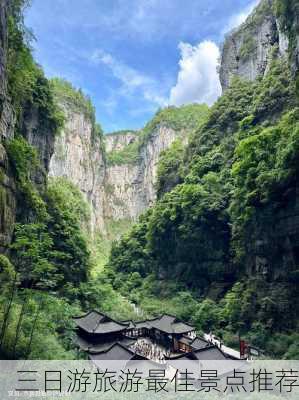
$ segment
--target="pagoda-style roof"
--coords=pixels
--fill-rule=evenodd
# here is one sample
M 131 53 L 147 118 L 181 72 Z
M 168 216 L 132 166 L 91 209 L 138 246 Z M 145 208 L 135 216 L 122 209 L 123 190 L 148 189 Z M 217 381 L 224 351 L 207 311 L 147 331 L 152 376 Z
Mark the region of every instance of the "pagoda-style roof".
M 104 351 L 105 351 L 111 347 L 115 344 L 118 344 L 128 348 L 134 344 L 136 342 L 137 338 L 131 338 L 123 337 L 121 338 L 120 338 L 116 341 L 112 341 L 100 344 L 95 344 L 89 347 L 89 353 L 98 353 Z
M 80 349 L 84 351 L 88 351 L 90 353 L 98 353 L 106 350 L 113 346 L 113 345 L 117 343 L 122 345 L 126 347 L 130 347 L 131 346 L 136 342 L 137 338 L 131 338 L 124 336 L 114 340 L 105 341 L 104 343 L 92 343 L 79 335 L 77 335 L 75 339 L 75 341 L 76 345 L 81 348 Z
M 174 316 L 167 314 L 162 315 L 162 316 L 155 318 L 142 321 L 128 321 L 122 322 L 128 324 L 128 329 L 136 328 L 137 329 L 142 329 L 144 328 L 149 329 L 154 328 L 168 334 L 183 334 L 194 331 L 196 329 L 190 325 L 183 322 Z
M 155 319 L 146 319 L 148 320 L 136 321 L 129 320 L 127 321 L 123 321 L 123 323 L 127 323 L 128 324 L 128 328 L 126 329 L 143 329 L 143 328 L 147 329 L 151 329 L 152 327 L 152 326 L 151 322 L 157 320 Z
M 106 334 L 124 331 L 128 328 L 128 324 L 122 323 L 116 321 L 104 314 L 94 310 L 80 317 L 74 317 L 75 322 L 77 326 L 83 330 L 88 333 L 99 334 Z
M 150 323 L 152 327 L 157 329 L 168 334 L 183 334 L 194 331 L 195 329 L 194 327 L 181 321 L 177 318 L 171 315 L 165 314 L 160 317 L 150 321 Z
M 124 360 L 128 361 L 134 359 L 141 359 L 143 360 L 147 359 L 135 353 L 129 349 L 122 345 L 118 343 L 116 343 L 104 351 L 98 353 L 90 354 L 89 353 L 89 358 L 92 360 Z

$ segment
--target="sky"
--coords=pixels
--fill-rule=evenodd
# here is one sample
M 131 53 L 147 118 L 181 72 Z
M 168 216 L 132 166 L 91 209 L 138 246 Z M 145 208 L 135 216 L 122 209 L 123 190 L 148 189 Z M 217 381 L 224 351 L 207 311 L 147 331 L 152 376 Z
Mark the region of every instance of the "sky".
M 66 79 L 90 96 L 96 109 L 96 117 L 106 133 L 124 129 L 138 129 L 145 125 L 158 109 L 170 105 L 178 106 L 195 102 L 213 104 L 221 93 L 217 67 L 219 61 L 221 44 L 226 33 L 243 22 L 256 4 L 255 0 L 33 0 L 31 6 L 26 12 L 25 23 L 33 32 L 36 39 L 33 43 L 34 54 L 38 63 L 42 65 L 48 77 L 60 77 Z

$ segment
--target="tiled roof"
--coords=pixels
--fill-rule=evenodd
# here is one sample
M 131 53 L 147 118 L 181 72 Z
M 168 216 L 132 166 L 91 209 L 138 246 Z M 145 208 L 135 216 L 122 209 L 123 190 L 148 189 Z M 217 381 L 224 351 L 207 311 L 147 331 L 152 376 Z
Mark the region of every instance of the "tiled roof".
M 88 351 L 89 348 L 91 344 L 83 338 L 78 335 L 76 335 L 74 339 L 74 341 L 75 345 L 79 347 L 80 349 L 84 351 Z
M 106 341 L 105 343 L 101 343 L 97 344 L 90 342 L 78 335 L 76 335 L 75 342 L 83 351 L 87 351 L 91 353 L 98 353 L 104 351 L 105 351 L 110 348 L 115 344 L 117 343 L 122 345 L 123 346 L 128 347 L 132 345 L 136 342 L 137 338 L 129 338 L 125 336 L 122 337 L 115 340 Z
M 135 357 L 139 357 L 141 356 L 137 356 L 134 352 L 130 350 L 118 343 L 116 343 L 106 350 L 102 352 L 94 354 L 89 354 L 89 358 L 92 360 L 130 360 Z
M 123 323 L 129 324 L 128 329 L 136 328 L 137 329 L 147 328 L 148 329 L 154 328 L 159 330 L 168 334 L 182 334 L 190 332 L 195 330 L 195 328 L 179 320 L 175 317 L 167 314 L 162 315 L 162 316 L 152 319 L 141 321 L 133 322 L 135 321 L 124 321 Z
M 122 346 L 116 343 L 114 345 L 102 352 L 94 354 L 90 354 L 89 357 L 92 360 L 130 360 L 134 355 L 134 353 Z
M 213 346 L 197 350 L 193 352 L 195 355 L 197 360 L 226 360 L 227 358 L 225 355 L 218 347 L 215 346 L 211 347 Z
M 123 321 L 123 323 L 129 324 L 128 329 L 134 329 L 132 328 L 140 329 L 145 328 L 149 329 L 154 328 L 166 333 L 170 334 L 174 333 L 178 334 L 182 334 L 196 330 L 193 326 L 186 324 L 178 319 L 172 315 L 165 314 L 159 317 L 142 321 Z
M 165 314 L 160 317 L 150 322 L 152 326 L 153 327 L 163 332 L 170 334 L 182 334 L 196 330 L 195 329 L 195 328 L 179 320 L 175 317 L 167 314 Z
M 89 333 L 101 334 L 117 332 L 127 329 L 128 325 L 123 323 L 120 323 L 105 315 L 97 311 L 90 311 L 90 312 L 80 317 L 74 317 L 75 322 L 78 327 Z
M 132 321 L 118 322 L 107 316 L 97 311 L 92 311 L 83 316 L 74 318 L 76 325 L 80 328 L 89 333 L 102 334 L 124 331 L 126 329 L 130 329 L 135 328 L 140 329 L 145 328 L 149 329 L 154 328 L 159 330 L 168 334 L 185 334 L 196 329 L 192 326 L 187 324 L 177 319 L 176 317 L 166 314 L 156 318 L 143 321 L 134 322 Z

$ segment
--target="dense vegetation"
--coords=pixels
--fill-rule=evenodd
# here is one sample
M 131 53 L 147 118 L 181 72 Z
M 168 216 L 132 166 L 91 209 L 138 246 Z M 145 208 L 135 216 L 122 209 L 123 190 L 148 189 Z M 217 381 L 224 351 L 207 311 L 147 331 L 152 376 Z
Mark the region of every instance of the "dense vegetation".
M 296 293 L 296 283 L 298 279 L 297 262 L 287 257 L 297 257 L 296 249 L 286 248 L 279 230 L 284 213 L 295 213 L 294 205 L 298 172 L 299 114 L 294 81 L 286 61 L 273 60 L 270 71 L 264 79 L 252 82 L 235 79 L 231 86 L 210 110 L 207 120 L 192 134 L 189 145 L 184 151 L 177 142 L 162 158 L 159 168 L 158 188 L 160 199 L 121 240 L 113 246 L 109 264 L 115 288 L 141 306 L 146 312 L 156 313 L 161 306 L 193 321 L 200 330 L 215 330 L 232 344 L 239 332 L 256 345 L 264 348 L 269 354 L 281 357 L 295 357 L 298 335 L 292 333 L 298 329 L 298 299 Z
M 8 56 L 7 65 L 8 87 L 10 97 L 11 97 L 19 126 L 25 118 L 29 109 L 37 109 L 40 121 L 44 129 L 49 129 L 56 133 L 60 129 L 63 123 L 63 115 L 55 103 L 53 93 L 51 90 L 49 81 L 46 79 L 42 70 L 35 62 L 32 56 L 30 46 L 31 33 L 25 28 L 23 18 L 23 11 L 30 1 L 22 0 L 15 0 L 10 2 L 10 6 L 8 20 Z
M 99 260 L 92 257 L 88 231 L 89 209 L 79 190 L 63 178 L 47 181 L 39 153 L 27 140 L 26 121 L 34 110 L 38 116 L 37 135 L 57 134 L 63 125 L 64 115 L 57 104 L 67 104 L 73 112 L 83 112 L 92 122 L 94 138 L 103 135 L 100 127 L 96 125 L 94 109 L 88 97 L 63 80 L 48 81 L 31 56 L 29 35 L 23 24 L 23 8 L 27 2 L 23 0 L 12 0 L 9 16 L 8 88 L 17 118 L 15 137 L 5 142 L 10 172 L 14 180 L 18 212 L 11 246 L 5 254 L 0 255 L 0 358 L 74 358 L 78 356 L 72 342 L 73 329 L 72 316 L 92 308 L 99 308 L 117 318 L 125 319 L 134 316 L 130 302 L 137 304 L 146 316 L 169 312 L 193 323 L 199 332 L 213 331 L 224 338 L 226 344 L 237 345 L 239 333 L 273 357 L 298 358 L 298 279 L 299 247 L 293 232 L 298 200 L 299 122 L 299 106 L 294 73 L 285 60 L 277 60 L 274 51 L 271 66 L 265 78 L 252 82 L 235 79 L 229 88 L 209 110 L 204 104 L 161 109 L 138 135 L 137 139 L 123 150 L 110 153 L 107 160 L 113 164 L 136 163 L 142 148 L 158 127 L 164 126 L 191 134 L 187 145 L 179 138 L 162 154 L 158 170 L 157 188 L 158 200 L 121 239 L 113 245 L 108 266 L 96 270 Z M 299 1 L 275 0 L 276 12 L 292 44 L 295 22 L 292 17 Z M 254 45 L 248 36 L 242 49 L 243 57 L 253 50 Z M 109 235 L 115 238 L 124 228 L 111 222 Z M 108 252 L 107 240 L 99 235 L 97 247 L 104 253 Z
M 194 104 L 178 107 L 169 107 L 159 110 L 155 115 L 151 121 L 149 121 L 143 129 L 135 133 L 138 135 L 136 140 L 130 143 L 121 150 L 114 150 L 106 155 L 109 163 L 113 165 L 130 164 L 135 164 L 139 159 L 142 148 L 150 139 L 155 132 L 160 127 L 166 127 L 172 129 L 177 132 L 185 131 L 186 136 L 202 123 L 208 112 L 208 106 L 204 104 Z
M 0 255 L 0 358 L 30 358 L 53 359 L 73 358 L 77 357 L 72 340 L 73 332 L 72 316 L 79 314 L 90 308 L 97 307 L 123 319 L 132 315 L 132 308 L 115 293 L 108 279 L 104 276 L 92 277 L 91 270 L 93 266 L 88 238 L 89 209 L 78 189 L 64 179 L 55 179 L 47 182 L 44 160 L 37 148 L 32 146 L 27 139 L 27 122 L 33 114 L 38 116 L 38 124 L 34 133 L 39 141 L 47 142 L 45 136 L 52 137 L 62 127 L 64 116 L 58 105 L 58 88 L 64 87 L 66 99 L 71 95 L 76 107 L 83 106 L 90 118 L 94 122 L 94 111 L 89 102 L 83 95 L 61 82 L 50 82 L 45 78 L 41 69 L 34 63 L 27 38 L 27 32 L 23 24 L 23 8 L 26 2 L 15 0 L 10 3 L 9 18 L 9 27 L 8 88 L 17 120 L 14 138 L 3 142 L 8 158 L 10 175 L 14 182 L 17 206 L 17 211 L 13 239 L 8 252 Z M 3 206 L 1 197 L 1 211 Z
M 91 277 L 92 264 L 86 234 L 82 229 L 88 218 L 88 208 L 79 191 L 71 184 L 63 179 L 55 179 L 49 183 L 46 193 L 38 200 L 45 205 L 42 215 L 38 212 L 30 205 L 31 218 L 29 222 L 23 221 L 16 224 L 14 238 L 11 248 L 10 259 L 1 255 L 0 263 L 1 283 L 0 312 L 2 324 L 0 332 L 0 353 L 2 357 L 19 358 L 76 358 L 72 341 L 73 330 L 72 317 L 92 308 L 100 308 L 118 317 L 124 318 L 132 316 L 132 309 L 113 289 L 108 279 L 103 276 Z
M 160 198 L 164 193 L 169 191 L 175 186 L 182 181 L 181 170 L 184 152 L 184 144 L 182 138 L 178 138 L 173 142 L 171 146 L 160 154 L 157 173 L 156 189 L 157 193 L 157 197 Z
M 107 153 L 107 162 L 111 165 L 136 164 L 140 158 L 139 151 L 139 142 L 138 137 L 137 139 L 133 141 L 127 145 L 122 149 L 112 150 L 113 151 Z

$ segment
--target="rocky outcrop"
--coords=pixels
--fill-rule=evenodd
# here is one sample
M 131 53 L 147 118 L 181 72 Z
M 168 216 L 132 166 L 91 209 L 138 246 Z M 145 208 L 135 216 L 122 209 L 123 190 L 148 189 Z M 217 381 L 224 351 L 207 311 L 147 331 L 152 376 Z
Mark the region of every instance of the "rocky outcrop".
M 66 123 L 64 128 L 60 135 L 56 137 L 54 148 L 54 152 L 50 162 L 49 177 L 65 177 L 73 183 L 80 189 L 90 206 L 91 215 L 90 228 L 92 232 L 96 229 L 103 231 L 105 229 L 104 224 L 105 179 L 105 170 L 104 157 L 100 138 L 93 138 L 93 133 L 92 122 L 82 113 L 73 111 L 63 105 L 66 118 Z
M 98 138 L 94 141 L 92 131 L 92 124 L 88 117 L 83 113 L 71 111 L 69 107 L 63 105 L 66 116 L 66 124 L 62 133 L 56 138 L 54 152 L 50 162 L 49 177 L 64 177 L 71 181 L 80 189 L 90 206 L 91 213 L 90 232 L 99 232 L 105 235 L 109 229 L 110 221 L 129 221 L 134 221 L 143 211 L 149 207 L 156 198 L 155 183 L 159 156 L 162 151 L 168 148 L 177 136 L 186 133 L 176 131 L 163 125 L 159 126 L 151 133 L 146 141 L 140 148 L 137 162 L 112 164 L 106 161 L 105 154 L 121 150 L 126 151 L 126 147 L 138 140 L 138 132 L 126 131 L 107 135 L 102 139 Z
M 260 76 L 264 76 L 268 69 L 270 60 L 276 50 L 279 56 L 286 56 L 288 50 L 289 42 L 287 35 L 281 30 L 279 21 L 276 17 L 273 10 L 273 0 L 262 0 L 253 12 L 242 25 L 231 32 L 226 36 L 222 51 L 220 71 L 220 79 L 223 90 L 227 89 L 233 76 L 239 76 L 249 80 L 253 80 Z
M 176 131 L 164 125 L 159 125 L 151 134 L 145 144 L 141 147 L 138 162 L 134 164 L 107 165 L 106 172 L 106 218 L 111 219 L 129 219 L 134 220 L 156 200 L 156 193 L 155 186 L 158 160 L 162 151 L 168 148 L 177 137 L 186 134 L 186 132 L 180 131 Z M 113 140 L 115 144 L 115 138 L 110 139 L 111 135 L 106 138 L 107 147 L 111 149 L 112 147 L 109 141 Z M 118 144 L 125 141 L 129 143 L 127 134 L 118 140 Z M 131 142 L 137 138 L 131 137 Z

